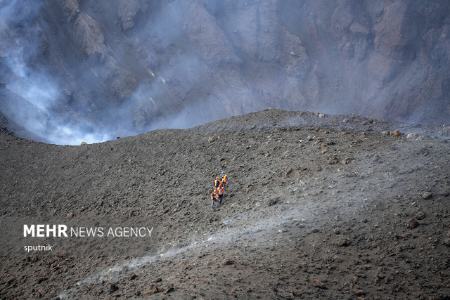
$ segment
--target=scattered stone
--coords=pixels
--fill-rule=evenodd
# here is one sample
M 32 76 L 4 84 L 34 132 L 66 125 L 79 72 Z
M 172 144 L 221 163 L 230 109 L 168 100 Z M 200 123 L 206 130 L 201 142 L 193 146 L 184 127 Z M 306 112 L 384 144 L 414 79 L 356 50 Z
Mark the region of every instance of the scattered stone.
M 273 206 L 279 203 L 280 202 L 280 198 L 278 197 L 274 198 L 273 198 L 268 201 L 267 205 L 269 206 Z
M 165 294 L 171 293 L 171 292 L 175 291 L 175 289 L 173 285 L 174 284 L 170 284 L 167 288 L 165 292 Z
M 423 220 L 425 217 L 425 213 L 421 211 L 419 211 L 416 215 L 416 219 L 419 220 Z
M 155 294 L 160 293 L 163 291 L 160 287 L 156 286 L 154 286 L 152 285 L 149 289 L 144 292 L 144 295 L 151 295 Z
M 132 274 L 130 277 L 130 280 L 135 280 L 138 276 L 136 274 Z
M 324 283 L 318 278 L 312 278 L 311 282 L 312 286 L 317 287 L 315 288 L 326 289 L 326 287 Z
M 293 168 L 289 168 L 285 175 L 287 176 L 285 177 L 291 177 L 293 175 L 294 171 L 294 169 Z
M 37 279 L 37 284 L 41 284 L 43 282 L 48 280 L 48 277 L 43 276 L 45 277 L 41 277 Z
M 44 297 L 45 293 L 46 294 L 42 288 L 38 288 L 36 292 L 37 297 L 40 298 Z
M 431 192 L 425 192 L 421 194 L 421 197 L 425 200 L 431 199 L 432 197 L 433 196 Z
M 361 297 L 365 295 L 365 292 L 363 290 L 359 289 L 355 289 L 354 291 L 354 295 L 358 297 Z
M 118 290 L 120 288 L 115 284 L 110 284 L 109 289 L 109 293 L 111 294 Z
M 380 268 L 377 270 L 376 277 L 379 279 L 384 279 L 386 277 L 383 271 L 384 270 Z
M 345 165 L 349 164 L 352 160 L 353 159 L 346 157 L 348 158 L 345 158 L 340 162 Z
M 410 229 L 414 229 L 419 226 L 419 223 L 416 218 L 412 218 L 408 221 L 407 226 Z
M 319 113 L 318 116 L 320 118 L 324 118 L 325 116 L 325 114 L 321 113 Z
M 391 134 L 389 135 L 395 137 L 399 137 L 401 136 L 401 132 L 399 130 L 396 130 L 392 131 L 388 134 Z
M 226 259 L 223 263 L 224 266 L 229 265 L 234 265 L 235 263 L 236 262 L 231 259 Z
M 337 240 L 336 245 L 340 247 L 346 247 L 350 245 L 351 243 L 351 241 L 347 238 L 341 238 Z
M 417 139 L 421 136 L 419 134 L 415 133 L 408 133 L 406 136 L 407 139 Z
M 385 136 L 399 137 L 403 134 L 398 130 L 393 130 L 395 131 L 382 131 L 381 134 Z

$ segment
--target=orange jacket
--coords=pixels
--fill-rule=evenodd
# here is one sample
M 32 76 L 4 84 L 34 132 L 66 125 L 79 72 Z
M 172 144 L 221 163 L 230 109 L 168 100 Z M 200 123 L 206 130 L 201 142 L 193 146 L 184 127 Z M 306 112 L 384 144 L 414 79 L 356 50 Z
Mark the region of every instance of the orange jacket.
M 223 186 L 220 186 L 218 189 L 218 194 L 219 196 L 224 194 L 225 191 Z
M 227 174 L 226 176 L 225 174 L 222 178 L 222 182 L 225 186 L 227 184 L 228 180 Z

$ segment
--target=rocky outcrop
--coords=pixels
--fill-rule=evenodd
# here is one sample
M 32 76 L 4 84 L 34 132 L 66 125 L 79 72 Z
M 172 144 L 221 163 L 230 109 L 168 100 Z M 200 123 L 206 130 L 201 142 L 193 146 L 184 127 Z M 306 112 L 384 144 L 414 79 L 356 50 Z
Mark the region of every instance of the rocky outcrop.
M 91 17 L 88 14 L 80 13 L 74 23 L 73 34 L 74 35 L 73 40 L 76 41 L 82 51 L 88 55 L 92 55 L 97 53 L 101 54 L 105 52 L 104 38 L 102 33 L 97 22 Z
M 125 31 L 129 30 L 133 28 L 135 24 L 134 20 L 136 16 L 141 8 L 140 4 L 138 0 L 119 0 L 118 3 L 118 11 L 117 9 L 118 16 L 120 20 L 122 29 Z

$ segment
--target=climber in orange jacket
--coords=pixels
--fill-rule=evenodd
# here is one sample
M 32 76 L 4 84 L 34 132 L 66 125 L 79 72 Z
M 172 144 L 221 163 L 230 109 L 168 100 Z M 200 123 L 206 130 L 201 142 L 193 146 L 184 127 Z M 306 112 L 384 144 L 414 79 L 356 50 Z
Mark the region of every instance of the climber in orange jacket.
M 218 175 L 215 179 L 213 185 L 213 190 L 211 193 L 212 207 L 215 207 L 218 202 L 219 205 L 222 204 L 225 192 L 225 187 L 228 183 L 228 179 L 227 175 L 224 175 L 221 179 Z
M 225 190 L 223 184 L 221 184 L 217 190 L 218 197 L 219 203 L 220 204 L 222 204 L 224 195 L 225 194 Z
M 226 187 L 228 183 L 228 177 L 225 173 L 225 176 L 224 174 L 221 180 L 223 186 Z
M 211 193 L 212 208 L 216 207 L 217 204 L 220 204 L 218 189 L 216 188 L 215 187 Z
M 221 180 L 219 176 L 218 175 L 215 179 L 213 184 L 214 188 L 218 188 L 221 183 Z

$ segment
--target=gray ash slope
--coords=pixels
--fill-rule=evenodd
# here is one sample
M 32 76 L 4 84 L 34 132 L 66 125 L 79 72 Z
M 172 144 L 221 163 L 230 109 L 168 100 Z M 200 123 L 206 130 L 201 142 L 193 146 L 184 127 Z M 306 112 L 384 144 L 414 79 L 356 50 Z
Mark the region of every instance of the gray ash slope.
M 146 247 L 130 247 L 129 242 L 120 239 L 111 245 L 97 240 L 78 241 L 77 251 L 61 244 L 56 252 L 23 255 L 3 242 L 0 284 L 0 295 L 5 298 L 50 298 L 58 296 L 69 298 L 202 298 L 342 298 L 444 298 L 450 296 L 449 257 L 450 235 L 449 170 L 450 152 L 448 140 L 424 136 L 410 139 L 383 135 L 382 130 L 390 129 L 391 124 L 353 116 L 322 116 L 318 114 L 269 110 L 219 121 L 188 130 L 161 130 L 105 143 L 79 146 L 59 146 L 37 143 L 0 133 L 1 169 L 0 178 L 2 231 L 7 220 L 23 217 L 47 220 L 59 218 L 67 222 L 86 223 L 112 219 L 121 224 L 152 222 L 158 234 Z M 222 169 L 230 175 L 231 186 L 224 205 L 217 211 L 209 207 L 208 193 L 213 177 Z

